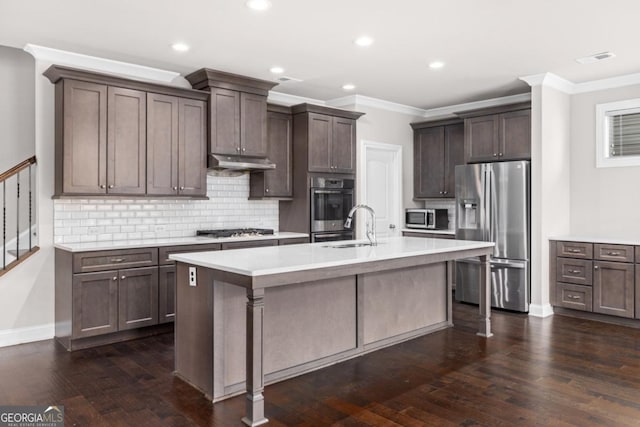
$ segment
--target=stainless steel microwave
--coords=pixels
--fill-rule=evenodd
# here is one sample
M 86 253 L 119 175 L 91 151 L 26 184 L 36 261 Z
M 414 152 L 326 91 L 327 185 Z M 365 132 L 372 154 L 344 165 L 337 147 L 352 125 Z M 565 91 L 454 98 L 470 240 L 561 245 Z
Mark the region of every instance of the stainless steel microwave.
M 448 209 L 417 208 L 412 209 L 406 209 L 405 216 L 405 224 L 407 228 L 426 229 L 448 229 Z

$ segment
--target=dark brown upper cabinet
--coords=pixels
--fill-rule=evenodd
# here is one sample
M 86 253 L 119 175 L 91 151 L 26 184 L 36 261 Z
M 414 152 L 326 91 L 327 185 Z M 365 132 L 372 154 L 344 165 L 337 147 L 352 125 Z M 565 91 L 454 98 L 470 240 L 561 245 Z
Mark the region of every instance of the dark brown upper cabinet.
M 467 163 L 489 162 L 513 160 L 527 160 L 531 158 L 531 114 L 530 103 L 517 104 L 464 112 L 455 114 L 464 118 L 465 136 L 465 158 Z
M 302 104 L 291 107 L 294 117 L 294 149 L 306 153 L 307 172 L 322 172 L 352 174 L 356 171 L 356 120 L 364 114 L 362 113 L 308 104 Z
M 252 172 L 250 178 L 250 198 L 255 199 L 268 198 L 289 199 L 293 196 L 292 183 L 292 129 L 293 121 L 290 108 L 281 106 L 269 105 L 267 113 L 267 157 L 276 164 L 276 168 L 272 170 Z
M 148 94 L 148 118 L 147 127 L 148 131 L 147 168 L 147 194 L 162 195 L 204 196 L 206 192 L 206 102 L 158 94 Z
M 263 157 L 267 155 L 267 101 L 268 91 L 278 84 L 274 82 L 261 80 L 205 68 L 194 72 L 185 77 L 195 89 L 209 90 L 210 94 L 209 109 L 209 135 L 208 150 L 210 154 L 238 155 L 245 156 Z
M 97 196 L 101 195 L 124 196 L 129 195 L 206 196 L 206 102 L 209 93 L 194 90 L 143 82 L 61 66 L 53 65 L 44 74 L 56 87 L 55 196 Z
M 448 121 L 424 122 L 410 124 L 414 130 L 414 199 L 435 198 L 455 198 L 455 166 L 464 164 L 464 125 L 460 120 Z

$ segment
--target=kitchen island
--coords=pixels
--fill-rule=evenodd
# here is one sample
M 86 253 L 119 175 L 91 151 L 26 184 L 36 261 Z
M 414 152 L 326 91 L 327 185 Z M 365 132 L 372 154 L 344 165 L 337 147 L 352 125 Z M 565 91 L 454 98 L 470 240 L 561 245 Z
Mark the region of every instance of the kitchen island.
M 488 258 L 494 243 L 407 237 L 380 240 L 377 246 L 359 245 L 352 242 L 335 242 L 246 249 L 226 252 L 175 254 L 170 257 L 177 261 L 176 357 L 175 374 L 203 392 L 215 402 L 247 390 L 245 424 L 254 426 L 266 423 L 263 392 L 265 383 L 272 383 L 416 337 L 452 326 L 451 280 L 454 260 L 469 257 L 480 257 L 484 275 L 479 285 L 481 298 L 478 335 L 491 337 Z

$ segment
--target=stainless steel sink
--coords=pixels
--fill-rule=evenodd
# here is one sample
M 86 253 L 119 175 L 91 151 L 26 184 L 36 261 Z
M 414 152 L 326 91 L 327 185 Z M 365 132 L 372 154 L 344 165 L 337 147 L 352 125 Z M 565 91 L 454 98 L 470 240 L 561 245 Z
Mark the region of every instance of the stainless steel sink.
M 330 248 L 352 248 L 356 247 L 373 246 L 371 243 L 347 243 L 349 244 L 333 245 L 327 245 L 323 247 Z

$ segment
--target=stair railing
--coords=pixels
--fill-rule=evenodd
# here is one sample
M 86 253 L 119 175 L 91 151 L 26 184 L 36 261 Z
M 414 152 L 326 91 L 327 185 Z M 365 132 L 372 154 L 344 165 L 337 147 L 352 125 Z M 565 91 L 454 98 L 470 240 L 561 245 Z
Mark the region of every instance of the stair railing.
M 2 214 L 1 247 L 2 251 L 0 263 L 0 276 L 13 268 L 25 260 L 40 248 L 34 244 L 35 228 L 34 201 L 34 190 L 36 166 L 36 158 L 33 156 L 0 174 L 0 190 L 2 194 Z M 10 236 L 15 229 L 15 237 Z M 24 224 L 25 219 L 28 223 Z

